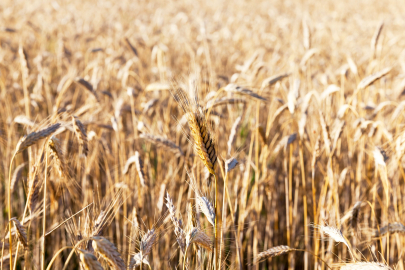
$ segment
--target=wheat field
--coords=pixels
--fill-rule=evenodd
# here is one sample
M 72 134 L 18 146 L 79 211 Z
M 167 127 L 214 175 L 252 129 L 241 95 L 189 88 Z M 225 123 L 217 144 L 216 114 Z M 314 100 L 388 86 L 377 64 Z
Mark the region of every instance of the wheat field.
M 156 1 L 1 0 L 0 5 L 0 180 L 1 269 L 191 269 L 281 269 L 404 270 L 405 250 L 405 128 L 405 6 L 399 0 L 319 1 L 310 0 L 260 1 Z

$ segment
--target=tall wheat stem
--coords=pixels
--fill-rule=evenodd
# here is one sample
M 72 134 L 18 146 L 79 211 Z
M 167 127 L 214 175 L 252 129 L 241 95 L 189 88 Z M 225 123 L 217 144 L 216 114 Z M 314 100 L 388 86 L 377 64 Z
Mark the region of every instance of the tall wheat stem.
M 42 241 L 42 245 L 41 256 L 42 254 L 41 269 L 44 270 L 45 270 L 45 244 L 46 224 L 46 204 L 47 184 L 47 180 L 48 160 L 48 148 L 46 148 L 45 151 L 45 168 L 44 185 L 44 189 L 43 208 L 43 230 Z
M 8 192 L 8 200 L 7 204 L 8 208 L 8 220 L 11 220 L 12 216 L 11 199 L 11 175 L 12 165 L 15 157 L 15 153 L 14 153 L 11 160 L 10 164 L 9 173 Z M 12 231 L 11 233 L 12 228 L 11 223 L 7 223 L 9 224 L 9 242 L 10 266 L 10 270 L 13 270 L 12 250 Z
M 187 255 L 188 246 L 186 246 L 186 247 L 183 260 L 183 270 L 185 270 L 185 267 Z M 141 264 L 142 266 L 142 262 L 141 260 Z
M 217 269 L 218 252 L 218 248 L 217 244 L 218 240 L 217 230 L 218 222 L 217 218 L 218 214 L 217 207 L 217 195 L 218 191 L 217 186 L 217 178 L 216 174 L 214 174 L 215 184 L 215 201 L 214 206 L 215 216 L 214 235 L 214 250 L 215 254 L 214 261 L 214 269 Z
M 306 184 L 305 169 L 303 153 L 303 148 L 301 138 L 299 140 L 299 149 L 300 163 L 302 180 L 303 188 L 303 196 L 304 216 L 304 235 L 305 239 L 304 240 L 306 250 L 308 247 L 308 236 L 307 215 L 307 205 L 306 188 Z M 304 269 L 307 270 L 308 268 L 308 257 L 306 252 L 305 254 L 304 265 Z

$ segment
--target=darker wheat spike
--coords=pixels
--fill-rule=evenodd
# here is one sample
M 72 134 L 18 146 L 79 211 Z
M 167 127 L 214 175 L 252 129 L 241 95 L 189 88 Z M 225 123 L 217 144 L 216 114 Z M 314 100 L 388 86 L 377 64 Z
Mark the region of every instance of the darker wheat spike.
M 26 231 L 25 228 L 16 217 L 14 217 L 9 221 L 14 223 L 14 227 L 15 227 L 18 240 L 21 242 L 24 247 L 24 248 L 28 248 L 28 244 Z
M 215 168 L 217 160 L 217 156 L 213 139 L 208 129 L 207 125 L 206 120 L 203 114 L 197 109 L 196 113 L 190 112 L 188 113 L 187 118 L 191 132 L 194 143 L 195 149 L 197 153 L 211 174 L 215 175 Z
M 21 152 L 30 146 L 34 144 L 40 140 L 47 137 L 59 129 L 61 125 L 60 123 L 55 123 L 57 124 L 52 125 L 49 127 L 36 132 L 33 132 L 21 138 L 16 147 L 16 154 Z
M 80 145 L 82 146 L 83 152 L 83 153 L 86 157 L 88 153 L 88 141 L 86 131 L 84 126 L 81 122 L 77 117 L 72 116 L 72 122 L 75 133 Z

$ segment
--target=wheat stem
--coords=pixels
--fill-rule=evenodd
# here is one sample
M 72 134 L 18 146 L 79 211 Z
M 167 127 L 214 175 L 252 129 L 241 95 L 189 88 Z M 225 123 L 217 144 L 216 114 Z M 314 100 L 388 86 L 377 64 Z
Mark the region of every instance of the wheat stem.
M 66 260 L 64 266 L 62 270 L 66 270 L 68 263 L 73 255 L 74 252 L 79 245 L 83 242 L 89 240 L 89 238 L 85 238 L 81 240 L 77 242 L 77 243 L 74 247 L 68 246 L 70 247 L 65 247 L 59 250 L 54 256 L 51 261 L 46 270 L 50 270 L 50 268 L 52 265 L 52 264 L 56 258 L 61 252 L 62 251 L 67 248 L 72 248 L 72 250 Z
M 15 157 L 15 153 L 14 153 L 11 160 L 10 164 L 9 173 L 8 195 L 8 203 L 7 201 L 8 207 L 8 220 L 11 220 L 12 213 L 11 202 L 11 171 L 13 162 Z M 10 233 L 9 240 L 9 252 L 10 256 L 12 253 L 12 231 L 11 233 L 12 227 L 10 222 L 9 225 L 9 235 Z M 13 270 L 13 263 L 12 256 L 11 256 L 10 257 L 10 270 Z
M 47 180 L 48 160 L 48 151 L 46 147 L 45 152 L 45 168 L 44 185 L 44 189 L 43 208 L 43 228 L 42 243 L 42 247 L 41 256 L 42 254 L 41 269 L 44 270 L 45 268 L 45 244 L 46 224 L 46 204 L 47 184 Z
M 183 261 L 183 270 L 185 270 L 185 267 L 187 255 L 188 246 L 187 244 L 185 251 Z M 141 263 L 142 265 L 142 262 Z
M 217 269 L 218 257 L 218 245 L 217 247 L 218 241 L 218 234 L 217 230 L 218 224 L 218 215 L 217 210 L 218 212 L 217 205 L 217 195 L 218 191 L 217 186 L 217 178 L 216 174 L 214 174 L 215 186 L 215 201 L 214 206 L 215 216 L 214 235 L 214 248 L 215 252 L 214 265 L 214 269 Z

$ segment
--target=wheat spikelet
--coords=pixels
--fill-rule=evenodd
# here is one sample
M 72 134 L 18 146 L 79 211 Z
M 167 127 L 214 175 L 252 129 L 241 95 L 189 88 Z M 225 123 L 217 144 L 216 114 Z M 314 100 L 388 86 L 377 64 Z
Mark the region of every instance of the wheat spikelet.
M 103 270 L 102 266 L 101 265 L 93 254 L 82 249 L 78 249 L 80 256 L 79 256 L 82 267 L 83 265 L 84 270 Z
M 148 260 L 147 256 L 143 258 L 142 259 L 142 255 L 140 253 L 136 253 L 132 258 L 131 256 L 129 267 L 130 270 L 135 270 L 137 266 L 140 266 L 142 264 L 150 265 Z
M 292 248 L 288 246 L 281 245 L 279 246 L 273 247 L 269 249 L 258 254 L 254 261 L 255 264 L 259 262 L 268 258 L 271 258 L 279 256 L 295 250 L 295 249 Z
M 93 243 L 92 241 L 92 245 L 94 249 L 101 257 L 107 261 L 109 265 L 112 269 L 121 270 L 125 270 L 126 268 L 125 264 L 118 251 L 116 247 L 109 241 L 105 238 L 100 236 L 94 236 L 96 237 L 92 237 Z
M 13 217 L 13 218 L 9 220 L 12 221 L 16 230 L 18 240 L 21 242 L 24 247 L 24 248 L 28 248 L 28 244 L 26 231 L 25 228 L 16 217 Z
M 202 196 L 200 196 L 196 191 L 197 199 L 196 197 L 197 203 L 197 205 L 199 208 L 204 214 L 210 223 L 214 226 L 215 222 L 215 213 L 214 208 L 207 198 Z
M 14 118 L 14 122 L 19 124 L 26 125 L 30 127 L 34 127 L 35 125 L 35 123 L 29 119 L 29 118 L 24 115 L 19 115 Z
M 178 153 L 183 156 L 183 153 L 179 146 L 177 145 L 173 142 L 165 138 L 149 134 L 144 133 L 140 135 L 140 138 L 143 138 L 159 146 L 165 147 L 166 149 L 170 150 L 175 153 Z
M 60 123 L 56 123 L 56 124 L 49 126 L 49 127 L 36 132 L 33 132 L 21 138 L 17 144 L 15 154 L 17 154 L 21 152 L 30 146 L 36 143 L 40 140 L 47 137 L 53 133 L 58 130 L 61 125 Z
M 39 190 L 40 185 L 39 184 L 39 171 L 38 164 L 34 164 L 32 169 L 33 171 L 31 177 L 27 199 L 28 206 L 32 215 L 35 212 L 36 204 L 38 200 Z
M 375 233 L 375 237 L 378 237 L 386 235 L 388 232 L 393 234 L 396 233 L 401 233 L 401 234 L 405 233 L 405 226 L 402 224 L 398 222 L 396 222 L 394 223 L 388 224 L 388 225 L 381 228 L 380 231 L 376 230 Z
M 284 78 L 288 77 L 291 74 L 289 73 L 283 73 L 285 74 L 276 75 L 269 77 L 263 80 L 261 88 L 263 89 L 268 86 L 270 86 L 283 79 Z
M 232 126 L 231 130 L 227 144 L 228 148 L 228 153 L 227 151 L 228 157 L 231 153 L 232 146 L 236 136 L 237 131 L 240 125 L 241 119 L 243 119 L 239 116 L 235 121 Z
M 137 159 L 136 155 L 129 157 L 125 164 L 124 169 L 123 168 L 122 172 L 124 175 L 128 174 L 129 170 L 131 166 L 131 165 L 135 163 Z
M 361 81 L 360 82 L 357 87 L 357 89 L 363 89 L 375 82 L 377 80 L 388 74 L 391 70 L 391 68 L 389 67 L 380 71 L 368 76 Z
M 134 160 L 135 164 L 138 174 L 142 187 L 146 185 L 145 176 L 143 168 L 143 163 L 140 157 L 140 155 L 138 151 L 136 151 L 134 156 Z
M 49 140 L 48 143 L 48 148 L 58 170 L 60 177 L 62 177 L 66 176 L 67 171 L 64 156 L 61 147 L 60 142 L 57 138 L 52 136 Z
M 193 227 L 187 232 L 186 237 L 186 244 L 187 248 L 193 243 L 194 243 L 203 248 L 209 251 L 213 250 L 212 249 L 212 242 L 209 236 L 207 235 L 197 227 Z
M 211 100 L 207 103 L 206 110 L 210 108 L 212 108 L 223 105 L 227 104 L 231 104 L 246 103 L 246 101 L 245 99 L 235 98 L 223 98 L 215 100 Z
M 150 229 L 152 230 L 148 230 L 148 232 L 143 236 L 141 240 L 139 249 L 142 256 L 142 259 L 149 255 L 155 242 L 157 238 L 156 232 L 154 228 Z
M 75 133 L 80 145 L 82 146 L 84 155 L 87 156 L 88 152 L 88 141 L 86 131 L 83 125 L 80 120 L 76 117 L 72 116 L 72 120 L 73 126 Z
M 374 58 L 376 55 L 378 41 L 382 31 L 384 24 L 384 23 L 385 22 L 381 21 L 377 29 L 374 34 L 372 39 L 370 45 L 372 52 Z
M 213 140 L 211 135 L 208 129 L 206 121 L 203 113 L 198 110 L 194 113 L 190 112 L 187 114 L 187 118 L 191 133 L 194 143 L 195 150 L 201 159 L 208 170 L 211 174 L 215 175 L 215 169 L 217 160 L 217 156 Z
M 136 57 L 138 57 L 138 53 L 136 49 L 130 42 L 128 38 L 124 38 L 124 40 L 126 43 L 128 47 L 129 47 Z
M 14 171 L 11 182 L 11 192 L 13 192 L 17 183 L 21 178 L 23 170 L 26 165 L 26 163 L 22 163 L 24 164 L 19 165 Z
M 240 94 L 247 95 L 259 100 L 266 101 L 267 101 L 267 99 L 253 92 L 253 91 L 238 85 L 231 83 L 224 87 L 224 90 L 228 92 L 231 92 Z
M 237 166 L 239 162 L 234 158 L 231 158 L 225 161 L 225 170 L 227 174 L 229 172 Z
M 176 237 L 176 239 L 183 254 L 184 254 L 186 245 L 185 233 L 183 229 L 183 224 L 182 219 L 178 219 L 175 214 L 176 209 L 175 208 L 172 200 L 170 197 L 168 192 L 167 191 L 166 201 L 167 201 L 166 205 L 168 209 L 170 214 L 170 218 L 175 226 L 174 230 Z
M 332 226 L 314 225 L 313 226 L 314 228 L 318 228 L 321 232 L 327 235 L 336 242 L 339 243 L 343 243 L 350 249 L 349 245 L 346 240 L 342 233 L 339 229 Z
M 340 270 L 392 270 L 392 268 L 385 264 L 376 262 L 357 262 L 355 263 L 349 263 L 345 264 L 340 267 Z

